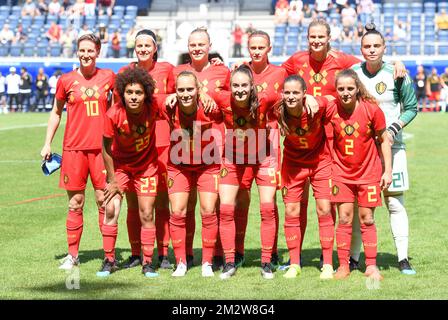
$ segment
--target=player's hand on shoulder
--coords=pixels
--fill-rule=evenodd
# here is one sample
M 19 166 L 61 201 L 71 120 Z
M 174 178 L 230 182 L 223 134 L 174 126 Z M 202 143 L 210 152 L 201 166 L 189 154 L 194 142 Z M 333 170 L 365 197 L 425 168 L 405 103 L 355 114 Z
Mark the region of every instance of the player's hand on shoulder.
M 224 63 L 219 57 L 215 57 L 215 58 L 210 59 L 210 63 L 215 66 L 219 66 L 224 65 Z
M 201 93 L 200 96 L 200 100 L 203 106 L 205 114 L 216 110 L 218 107 L 216 103 L 212 97 L 205 93 Z
M 400 78 L 404 78 L 407 74 L 407 71 L 405 65 L 400 61 L 396 61 L 394 65 L 394 79 Z
M 308 114 L 310 114 L 311 117 L 315 117 L 313 116 L 316 115 L 319 110 L 319 105 L 316 99 L 312 95 L 306 94 L 305 105 L 306 110 Z
M 167 96 L 165 102 L 166 107 L 172 109 L 176 105 L 177 101 L 177 95 L 174 93 Z

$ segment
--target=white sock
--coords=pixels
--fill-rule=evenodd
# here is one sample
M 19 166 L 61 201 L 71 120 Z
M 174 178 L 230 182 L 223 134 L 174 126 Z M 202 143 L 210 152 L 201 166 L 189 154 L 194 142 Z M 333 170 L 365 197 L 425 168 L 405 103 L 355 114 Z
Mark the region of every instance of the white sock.
M 404 207 L 404 198 L 402 193 L 401 195 L 389 196 L 385 197 L 385 202 L 390 214 L 390 224 L 397 251 L 398 261 L 408 258 L 408 241 L 409 231 L 408 218 L 406 210 Z
M 362 240 L 360 226 L 358 210 L 358 208 L 356 204 L 354 208 L 354 213 L 352 225 L 352 234 L 351 245 L 350 256 L 355 260 L 359 262 L 359 259 L 361 250 Z

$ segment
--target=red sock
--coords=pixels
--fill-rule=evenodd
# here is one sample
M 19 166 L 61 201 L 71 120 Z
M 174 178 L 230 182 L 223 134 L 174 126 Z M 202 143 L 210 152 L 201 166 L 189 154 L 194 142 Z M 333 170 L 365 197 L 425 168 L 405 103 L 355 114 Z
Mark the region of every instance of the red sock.
M 195 212 L 194 210 L 192 211 L 187 211 L 186 218 L 186 254 L 190 256 L 194 256 L 193 246 L 195 231 Z
M 244 254 L 244 243 L 247 226 L 248 220 L 248 214 L 249 208 L 236 208 L 235 211 L 235 227 L 236 233 L 235 244 L 236 252 L 241 253 L 239 254 Z
M 308 199 L 302 199 L 300 203 L 300 226 L 301 238 L 301 242 L 300 246 L 302 249 L 303 245 L 304 237 L 306 231 L 307 225 L 307 215 L 308 203 Z
M 222 257 L 224 256 L 223 249 L 220 236 L 219 230 L 220 218 L 219 203 L 219 199 L 218 199 L 216 211 L 216 214 L 218 222 L 218 228 L 217 239 L 215 245 L 214 252 L 214 256 L 218 256 Z
M 319 229 L 319 234 L 323 257 L 323 263 L 332 265 L 333 248 L 334 240 L 334 224 L 332 216 L 331 215 L 320 216 L 318 217 Z
M 78 257 L 79 247 L 80 242 L 83 229 L 83 211 L 81 210 L 78 211 L 70 210 L 68 212 L 66 223 L 67 240 L 68 246 L 68 253 L 74 257 Z
M 366 266 L 376 265 L 377 249 L 377 232 L 375 224 L 369 225 L 361 224 L 361 231 L 362 241 L 364 246 L 365 260 Z
M 339 265 L 342 266 L 344 265 L 348 267 L 349 263 L 349 258 L 351 241 L 352 231 L 352 224 L 339 224 L 336 230 L 337 254 L 338 252 Z
M 117 237 L 118 231 L 118 226 L 117 224 L 111 225 L 107 225 L 103 224 L 102 228 L 103 244 L 103 248 L 105 253 L 105 257 L 110 261 L 114 261 L 115 259 L 115 245 Z
M 219 231 L 226 262 L 235 262 L 235 224 L 234 220 L 235 212 L 235 205 L 220 204 L 220 216 Z
M 154 249 L 154 246 L 156 235 L 155 227 L 146 228 L 142 227 L 141 228 L 141 241 L 143 256 L 143 264 L 147 264 L 152 262 L 152 258 Z
M 155 211 L 156 236 L 157 242 L 158 256 L 168 256 L 168 250 L 170 238 L 169 224 L 170 216 L 170 210 L 167 208 L 156 208 Z
M 301 239 L 300 217 L 295 217 L 285 216 L 284 230 L 285 234 L 286 242 L 289 252 L 290 256 L 290 264 L 300 264 Z
M 275 240 L 275 234 L 276 228 L 274 203 L 260 203 L 261 223 L 261 244 L 262 248 L 261 257 L 261 263 L 270 263 L 271 259 L 272 251 Z
M 275 222 L 276 227 L 275 232 L 275 236 L 274 243 L 272 251 L 272 253 L 274 253 L 278 254 L 278 247 L 277 249 L 278 241 L 279 223 L 279 218 L 278 207 L 276 203 L 274 203 Z
M 140 240 L 141 236 L 140 234 L 141 228 L 141 223 L 139 215 L 139 208 L 128 208 L 127 215 L 127 222 L 128 238 L 130 243 L 131 249 L 131 254 L 134 256 L 140 256 L 141 250 L 141 244 Z
M 176 259 L 176 262 L 179 263 L 179 261 L 186 263 L 186 222 L 187 218 L 179 213 L 172 212 L 169 222 L 171 241 L 172 241 L 172 245 Z
M 214 252 L 217 237 L 218 233 L 218 222 L 216 214 L 213 212 L 207 212 L 202 215 L 202 263 L 209 262 L 207 263 L 212 263 L 212 259 Z
M 98 221 L 100 232 L 102 232 L 102 228 L 104 221 L 105 209 L 104 207 L 100 207 L 98 210 Z

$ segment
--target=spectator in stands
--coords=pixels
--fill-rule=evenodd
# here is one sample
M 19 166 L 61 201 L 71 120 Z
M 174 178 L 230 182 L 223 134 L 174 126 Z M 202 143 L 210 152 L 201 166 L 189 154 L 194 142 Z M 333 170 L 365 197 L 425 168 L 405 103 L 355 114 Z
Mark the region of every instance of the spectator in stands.
M 252 23 L 249 23 L 245 31 L 245 34 L 246 32 L 247 36 L 251 36 L 249 35 L 251 34 L 256 30 L 253 26 Z
M 441 9 L 439 14 L 437 14 L 435 18 L 435 22 L 436 30 L 448 30 L 448 14 L 447 14 L 445 9 Z
M 71 8 L 73 5 L 71 1 L 72 0 L 63 0 L 61 5 L 61 9 L 60 13 L 64 13 L 66 12 L 68 13 L 71 9 Z
M 439 111 L 440 88 L 440 79 L 437 73 L 437 69 L 433 66 L 431 74 L 427 79 L 427 94 L 429 102 L 429 109 L 434 112 Z
M 356 0 L 357 8 L 357 12 L 359 16 L 359 18 L 363 26 L 367 23 L 372 21 L 372 16 L 375 9 L 375 8 L 374 4 L 372 0 Z
M 314 7 L 316 12 L 318 15 L 318 17 L 321 16 L 324 18 L 326 18 L 329 14 L 331 7 L 332 9 L 333 3 L 332 5 L 332 0 L 316 0 L 315 3 Z
M 3 113 L 7 114 L 8 112 L 7 106 L 6 103 L 6 79 L 2 74 L 0 71 L 0 114 Z
M 336 7 L 336 12 L 340 14 L 341 14 L 342 11 L 345 6 L 348 2 L 347 0 L 337 0 L 335 1 Z
M 61 26 L 57 24 L 55 23 L 57 22 L 51 22 L 51 24 L 45 35 L 48 39 L 50 43 L 59 43 L 60 41 L 62 30 Z
M 394 41 L 406 41 L 408 38 L 407 28 L 405 23 L 399 20 L 395 22 L 394 27 Z
M 312 20 L 316 18 L 316 13 L 313 11 L 308 3 L 305 3 L 303 7 L 303 12 L 302 25 L 304 26 L 308 26 L 311 22 Z
M 114 58 L 118 58 L 120 57 L 121 41 L 121 36 L 117 29 L 112 35 L 111 42 L 111 46 Z
M 341 35 L 341 39 L 343 43 L 353 43 L 354 37 L 354 30 L 347 26 L 344 26 Z
M 426 109 L 426 103 L 428 90 L 427 89 L 427 76 L 424 68 L 421 64 L 417 66 L 417 71 L 416 75 L 413 80 L 416 86 L 416 97 L 418 101 L 418 111 L 420 112 Z
M 233 43 L 233 57 L 242 57 L 241 49 L 242 47 L 242 39 L 244 35 L 244 32 L 239 25 L 235 25 L 235 28 L 233 32 L 232 31 Z
M 35 104 L 34 108 L 35 112 L 36 110 L 40 112 L 45 111 L 45 109 L 48 93 L 48 76 L 44 73 L 44 69 L 43 68 L 39 68 L 38 73 L 36 77 L 35 84 L 36 91 L 35 92 Z
M 85 0 L 85 16 L 95 16 L 96 0 Z
M 135 45 L 135 37 L 137 33 L 136 29 L 133 25 L 130 30 L 127 32 L 126 37 L 127 59 L 128 58 L 132 58 L 133 56 Z
M 26 0 L 26 1 L 23 5 L 21 13 L 22 17 L 29 16 L 33 17 L 39 15 L 40 15 L 40 13 L 35 3 L 31 0 Z
M 3 45 L 12 43 L 14 39 L 14 34 L 12 30 L 10 30 L 9 25 L 10 24 L 5 23 L 3 26 L 2 30 L 0 32 L 0 43 Z
M 339 24 L 337 19 L 332 19 L 331 22 L 330 26 L 331 28 L 331 34 L 330 34 L 332 43 L 333 42 L 340 42 L 341 38 L 342 30 Z
M 359 20 L 356 27 L 356 30 L 354 32 L 354 36 L 355 42 L 359 42 L 361 39 L 364 33 L 364 26 Z
M 101 0 L 97 1 L 99 2 L 98 14 L 100 15 L 104 15 L 105 13 L 109 16 L 112 16 L 113 10 L 113 8 L 115 4 L 115 0 Z
M 102 22 L 99 26 L 99 29 L 97 33 L 97 37 L 100 39 L 101 43 L 100 59 L 101 58 L 105 58 L 107 57 L 109 42 L 109 35 L 105 24 L 103 23 Z
M 21 80 L 20 76 L 16 73 L 16 68 L 14 67 L 10 67 L 9 72 L 10 72 L 6 77 L 7 93 L 9 100 L 9 109 L 11 112 L 15 112 L 15 110 L 19 108 L 20 103 L 19 102 L 19 88 Z M 14 104 L 15 108 L 12 108 Z
M 59 16 L 59 15 L 63 9 L 59 1 L 60 0 L 51 0 L 51 1 L 48 6 L 48 14 L 52 15 Z
M 82 21 L 84 16 L 85 8 L 85 4 L 84 0 L 76 0 L 76 1 L 73 5 L 69 10 L 69 17 L 74 27 L 74 28 L 78 30 L 81 26 Z
M 19 87 L 20 97 L 20 106 L 22 110 L 22 112 L 27 112 L 30 110 L 31 106 L 31 91 L 33 80 L 32 76 L 30 75 L 25 67 L 21 67 L 21 74 L 20 78 L 21 78 Z
M 443 74 L 440 77 L 441 92 L 440 97 L 441 112 L 448 112 L 447 106 L 448 98 L 448 67 L 446 67 Z
M 163 39 L 160 33 L 160 30 L 156 29 L 155 32 L 157 48 L 158 57 L 163 57 Z
M 45 1 L 46 0 L 38 0 L 37 7 L 38 12 L 39 10 L 39 15 L 47 15 L 48 11 L 49 11 L 48 6 Z
M 290 26 L 293 25 L 301 25 L 302 20 L 303 16 L 303 5 L 302 1 L 291 1 L 290 6 L 288 17 L 288 23 Z
M 277 24 L 286 24 L 288 20 L 289 8 L 289 4 L 287 0 L 279 0 L 277 3 L 275 11 L 275 16 L 274 23 Z
M 384 37 L 386 42 L 390 42 L 394 40 L 394 34 L 391 28 L 386 28 L 385 32 L 384 33 Z
M 62 74 L 63 73 L 59 70 L 56 70 L 50 78 L 48 82 L 49 88 L 49 108 L 48 108 L 50 111 L 54 103 L 54 100 L 56 92 L 56 87 L 58 80 Z
M 59 41 L 62 47 L 62 53 L 64 58 L 72 58 L 73 56 L 74 48 L 74 44 L 77 38 L 76 33 L 76 32 L 71 25 L 66 31 L 62 34 Z
M 341 20 L 343 27 L 348 27 L 351 29 L 353 29 L 357 21 L 357 14 L 355 9 L 347 2 L 346 3 L 342 10 L 341 11 Z
M 16 33 L 14 37 L 12 42 L 13 44 L 18 43 L 24 43 L 27 41 L 28 37 L 26 33 L 25 31 L 24 33 L 23 27 L 21 23 L 17 24 Z
M 89 29 L 87 24 L 83 24 L 81 29 L 78 34 L 76 38 L 78 38 L 84 35 L 90 33 L 94 33 L 90 30 Z

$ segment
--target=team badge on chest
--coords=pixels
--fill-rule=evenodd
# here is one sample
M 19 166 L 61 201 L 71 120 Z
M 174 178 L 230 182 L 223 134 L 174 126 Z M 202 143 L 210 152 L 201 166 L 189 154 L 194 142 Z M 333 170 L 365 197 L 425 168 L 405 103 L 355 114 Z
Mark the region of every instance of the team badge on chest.
M 380 95 L 384 93 L 386 91 L 387 87 L 387 85 L 383 82 L 379 82 L 381 83 L 376 84 L 375 88 L 377 93 Z
M 241 117 L 237 118 L 236 122 L 238 126 L 242 127 L 245 126 L 246 122 L 247 124 L 247 120 L 244 117 Z
M 352 125 L 347 125 L 344 129 L 345 133 L 350 136 L 354 133 L 355 129 Z

